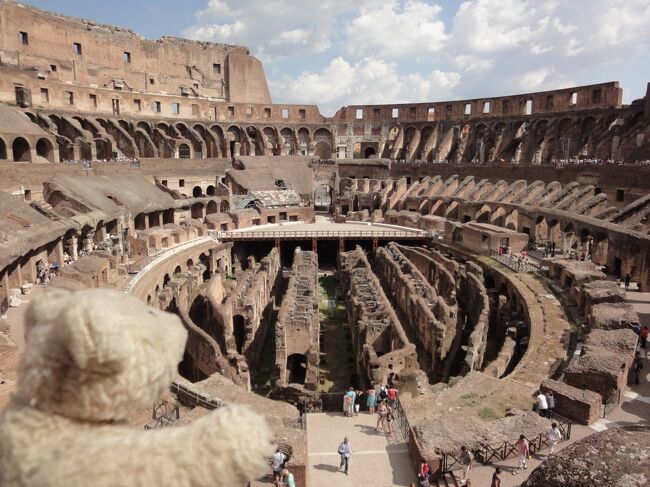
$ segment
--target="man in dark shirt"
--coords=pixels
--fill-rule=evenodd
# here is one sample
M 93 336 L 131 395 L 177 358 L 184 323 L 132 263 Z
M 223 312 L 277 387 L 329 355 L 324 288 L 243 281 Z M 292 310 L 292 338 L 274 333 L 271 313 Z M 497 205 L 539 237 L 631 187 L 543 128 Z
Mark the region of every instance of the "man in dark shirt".
M 490 487 L 501 487 L 501 480 L 499 476 L 500 475 L 502 471 L 500 467 L 496 467 L 495 472 L 493 473 L 491 485 Z

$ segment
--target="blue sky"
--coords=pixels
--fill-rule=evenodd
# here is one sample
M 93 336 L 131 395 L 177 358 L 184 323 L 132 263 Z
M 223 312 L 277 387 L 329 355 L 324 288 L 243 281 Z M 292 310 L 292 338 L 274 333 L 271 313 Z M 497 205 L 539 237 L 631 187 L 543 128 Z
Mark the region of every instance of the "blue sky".
M 327 116 L 346 104 L 433 101 L 503 95 L 618 80 L 624 89 L 626 103 L 643 96 L 650 77 L 650 0 L 289 0 L 137 0 L 108 2 L 93 0 L 26 0 L 29 4 L 58 12 L 130 28 L 149 38 L 172 35 L 245 45 L 263 61 L 274 101 L 278 103 L 315 103 Z

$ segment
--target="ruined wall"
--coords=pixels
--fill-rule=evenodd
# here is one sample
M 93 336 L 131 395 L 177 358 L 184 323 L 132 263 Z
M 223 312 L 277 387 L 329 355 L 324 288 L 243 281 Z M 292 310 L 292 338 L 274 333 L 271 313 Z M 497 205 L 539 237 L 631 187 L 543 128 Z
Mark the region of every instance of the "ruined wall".
M 3 0 L 0 4 L 0 52 L 4 66 L 32 73 L 37 83 L 46 84 L 68 83 L 119 90 L 227 99 L 238 102 L 270 103 L 270 97 L 261 63 L 251 56 L 246 47 L 194 41 L 166 36 L 157 41 L 147 40 L 129 30 L 64 16 Z
M 401 251 L 400 247 L 394 243 L 390 243 L 385 247 L 379 248 L 376 255 L 374 269 L 395 306 L 400 310 L 404 318 L 403 325 L 407 334 L 422 350 L 417 350 L 421 368 L 432 378 L 439 378 L 441 365 L 448 353 L 455 330 L 458 310 L 454 303 L 450 306 L 443 297 L 439 296 L 427 279 L 409 260 Z
M 410 378 L 415 381 L 420 370 L 418 365 L 416 347 L 409 340 L 379 281 L 372 271 L 366 256 L 361 248 L 357 247 L 354 251 L 339 253 L 339 267 L 343 290 L 347 298 L 347 309 L 348 321 L 352 328 L 352 336 L 359 376 L 363 386 L 370 386 L 386 383 L 394 378 L 406 381 Z
M 278 316 L 275 328 L 276 386 L 283 387 L 293 383 L 304 383 L 307 387 L 316 389 L 318 382 L 318 370 L 320 359 L 320 328 L 318 302 L 318 258 L 315 252 L 302 251 L 299 247 L 295 250 L 290 280 Z M 299 369 L 304 367 L 304 378 L 300 376 Z

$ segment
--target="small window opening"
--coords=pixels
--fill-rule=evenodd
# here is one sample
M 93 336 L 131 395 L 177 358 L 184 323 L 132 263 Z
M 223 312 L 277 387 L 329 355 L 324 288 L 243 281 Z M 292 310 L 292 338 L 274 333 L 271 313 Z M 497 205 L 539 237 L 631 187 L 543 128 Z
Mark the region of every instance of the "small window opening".
M 286 118 L 285 119 L 289 117 L 289 110 L 287 109 L 282 109 L 281 114 L 282 118 Z
M 29 37 L 27 32 L 21 32 L 23 31 L 19 32 L 19 39 L 21 44 L 24 45 L 28 45 L 29 43 Z
M 73 43 L 73 52 L 78 55 L 82 55 L 82 47 L 81 43 Z
M 305 119 L 306 117 L 306 110 L 304 109 L 299 109 L 299 118 L 301 119 Z
M 150 85 L 154 85 L 155 81 L 154 78 L 149 78 L 149 83 Z
M 94 108 L 97 108 L 97 95 L 95 94 L 89 94 L 90 105 Z
M 50 64 L 50 71 L 53 72 L 57 72 L 57 65 L 52 64 L 51 66 Z
M 620 202 L 624 201 L 625 193 L 626 192 L 622 189 L 617 189 L 616 194 L 616 201 Z
M 172 113 L 175 114 L 179 114 L 180 112 L 180 104 L 176 102 L 172 103 Z
M 252 107 L 248 106 L 246 107 L 245 108 L 245 114 L 247 117 L 251 117 L 253 113 L 253 111 Z
M 217 63 L 213 63 L 213 73 L 216 74 L 221 74 L 221 64 Z
M 233 106 L 229 106 L 228 109 L 228 114 L 230 117 L 234 117 L 235 115 L 235 107 Z
M 153 101 L 152 104 L 152 111 L 156 113 L 160 113 L 161 111 L 161 102 L 159 101 Z
M 41 101 L 45 103 L 48 103 L 49 101 L 49 90 L 46 88 L 42 88 L 40 89 L 41 95 Z
M 491 109 L 491 104 L 488 100 L 488 102 L 484 102 L 483 107 L 483 113 L 486 114 L 490 113 Z
M 602 89 L 598 88 L 592 91 L 592 103 L 600 103 L 602 99 Z
M 127 63 L 131 63 L 131 53 L 129 52 L 124 52 L 124 62 Z
M 140 112 L 142 108 L 142 101 L 139 99 L 135 99 L 134 102 L 135 107 L 136 111 Z
M 464 107 L 464 114 L 466 115 L 470 115 L 472 111 L 472 108 L 471 103 L 466 103 Z
M 66 91 L 64 94 L 64 98 L 67 104 L 72 105 L 74 104 L 74 93 L 69 91 Z
M 265 108 L 264 111 L 264 118 L 270 118 L 271 116 L 271 108 Z
M 435 108 L 433 107 L 429 107 L 427 113 L 427 121 L 434 121 L 435 119 Z
M 577 92 L 572 92 L 570 98 L 570 106 L 574 106 L 577 105 Z
M 179 183 L 178 181 L 179 187 L 185 187 L 185 180 L 183 179 L 179 179 Z
M 546 100 L 546 109 L 548 110 L 552 110 L 554 107 L 554 99 L 553 95 L 547 95 Z
M 391 113 L 392 118 L 398 118 L 399 116 L 399 109 L 397 108 L 392 108 Z
M 357 120 L 363 119 L 363 109 L 356 109 L 356 115 L 355 115 Z
M 532 113 L 532 100 L 528 99 L 530 100 L 526 100 L 525 105 L 525 115 L 531 115 Z

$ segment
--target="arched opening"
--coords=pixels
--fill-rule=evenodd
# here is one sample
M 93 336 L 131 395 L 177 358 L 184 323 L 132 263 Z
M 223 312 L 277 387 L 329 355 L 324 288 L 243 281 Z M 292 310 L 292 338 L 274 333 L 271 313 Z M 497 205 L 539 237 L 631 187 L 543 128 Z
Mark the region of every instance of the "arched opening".
M 39 139 L 36 146 L 37 156 L 40 158 L 44 159 L 49 162 L 54 162 L 54 155 L 52 143 L 46 139 Z
M 195 203 L 191 208 L 191 217 L 194 219 L 202 219 L 203 217 L 203 205 L 200 203 Z
M 218 206 L 217 202 L 212 200 L 213 201 L 209 201 L 206 207 L 206 213 L 209 214 L 217 213 L 218 211 Z
M 163 224 L 173 224 L 174 222 L 174 217 L 175 213 L 174 209 L 168 209 L 163 211 Z
M 187 268 L 189 269 L 193 267 L 194 265 L 194 263 L 192 259 L 188 259 L 186 263 Z
M 371 147 L 367 147 L 364 152 L 364 158 L 368 159 L 376 155 L 376 151 L 375 148 Z
M 170 283 L 171 279 L 171 278 L 168 273 L 164 276 L 163 283 L 163 287 L 165 287 Z
M 5 141 L 1 138 L 0 139 L 0 159 L 7 159 L 7 154 L 6 145 Z
M 182 269 L 180 265 L 177 265 L 173 273 L 175 277 L 181 274 L 182 273 Z
M 187 159 L 191 158 L 191 152 L 190 148 L 188 144 L 180 144 L 178 148 L 178 158 L 184 159 L 187 158 Z
M 29 143 L 28 144 L 27 140 L 21 137 L 17 137 L 13 142 L 12 146 L 13 152 L 13 158 L 14 162 L 31 162 L 31 155 Z
M 235 341 L 236 348 L 238 353 L 241 354 L 243 353 L 243 349 L 246 339 L 246 335 L 245 318 L 240 315 L 233 315 L 233 333 Z
M 305 355 L 301 354 L 291 354 L 287 359 L 287 369 L 289 376 L 288 383 L 293 384 L 303 384 L 305 383 L 307 368 L 307 361 Z
M 134 225 L 135 223 L 135 229 L 138 230 L 145 230 L 146 228 L 146 215 L 143 213 L 139 213 L 135 218 Z
M 221 213 L 225 213 L 229 211 L 229 205 L 228 201 L 222 200 L 220 204 L 220 211 Z
M 214 196 L 215 192 L 215 186 L 211 185 L 208 185 L 206 189 L 206 194 L 209 196 Z
M 202 196 L 203 192 L 200 186 L 195 186 L 193 189 L 192 194 L 194 198 Z

